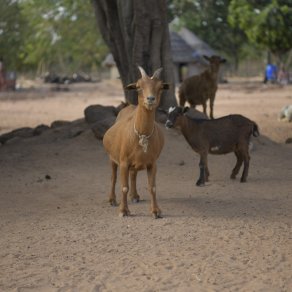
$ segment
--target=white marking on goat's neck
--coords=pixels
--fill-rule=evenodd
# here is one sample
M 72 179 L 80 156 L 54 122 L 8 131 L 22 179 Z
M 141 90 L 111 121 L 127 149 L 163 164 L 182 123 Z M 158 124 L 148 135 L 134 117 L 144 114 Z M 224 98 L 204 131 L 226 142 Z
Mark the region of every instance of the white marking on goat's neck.
M 140 134 L 137 130 L 135 126 L 135 122 L 134 125 L 134 131 L 137 136 L 138 136 L 139 140 L 139 145 L 142 147 L 144 152 L 146 153 L 147 151 L 150 137 L 153 135 L 154 130 L 154 126 L 153 124 L 152 132 L 148 135 Z

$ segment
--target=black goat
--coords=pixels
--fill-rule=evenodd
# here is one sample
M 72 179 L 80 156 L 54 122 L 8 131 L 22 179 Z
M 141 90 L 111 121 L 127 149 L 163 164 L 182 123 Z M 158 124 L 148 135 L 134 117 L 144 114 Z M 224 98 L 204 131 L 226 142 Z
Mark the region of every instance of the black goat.
M 181 129 L 182 133 L 189 144 L 195 152 L 199 153 L 200 157 L 199 168 L 200 166 L 200 176 L 197 182 L 197 186 L 203 186 L 208 179 L 209 173 L 207 162 L 207 157 L 208 153 L 213 154 L 224 154 L 234 152 L 236 156 L 237 160 L 236 164 L 231 174 L 231 179 L 235 179 L 241 167 L 242 163 L 244 163 L 244 167 L 240 182 L 246 182 L 248 174 L 250 156 L 249 155 L 249 144 L 250 136 L 252 135 L 256 137 L 259 136 L 259 131 L 256 123 L 241 115 L 235 114 L 212 120 L 192 119 L 184 114 L 189 108 L 175 107 L 169 108 L 168 119 L 165 125 L 167 128 L 178 127 Z

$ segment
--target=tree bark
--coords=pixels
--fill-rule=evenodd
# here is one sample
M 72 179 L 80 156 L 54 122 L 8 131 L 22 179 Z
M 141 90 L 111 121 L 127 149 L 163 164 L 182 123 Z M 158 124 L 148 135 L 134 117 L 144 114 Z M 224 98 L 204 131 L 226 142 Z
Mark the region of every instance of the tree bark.
M 171 86 L 169 91 L 163 93 L 160 106 L 166 110 L 169 106 L 177 105 L 174 93 L 174 81 L 168 24 L 167 19 L 167 9 L 166 0 L 92 0 L 99 28 L 104 39 L 112 54 L 117 66 L 123 86 L 136 81 L 140 78 L 140 74 L 136 65 L 142 66 L 150 77 L 154 71 L 163 66 L 163 70 L 161 75 L 164 82 L 170 83 Z M 126 99 L 133 104 L 137 104 L 137 94 L 132 91 L 124 91 Z

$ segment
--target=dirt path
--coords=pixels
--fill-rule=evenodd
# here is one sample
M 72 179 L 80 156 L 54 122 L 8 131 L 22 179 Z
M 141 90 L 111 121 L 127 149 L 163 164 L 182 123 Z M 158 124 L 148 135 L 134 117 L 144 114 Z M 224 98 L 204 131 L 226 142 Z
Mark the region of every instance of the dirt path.
M 107 201 L 110 179 L 108 160 L 101 143 L 95 139 L 89 130 L 73 139 L 61 139 L 57 133 L 45 132 L 42 136 L 16 141 L 0 147 L 0 291 L 95 291 L 291 291 L 292 283 L 291 215 L 292 211 L 292 146 L 282 142 L 292 136 L 292 124 L 277 121 L 278 109 L 292 101 L 291 88 L 267 88 L 255 83 L 234 83 L 220 86 L 215 107 L 215 116 L 233 113 L 240 113 L 248 116 L 259 124 L 263 136 L 253 140 L 254 147 L 251 153 L 251 164 L 248 182 L 244 184 L 228 179 L 235 162 L 233 155 L 209 156 L 210 182 L 205 188 L 195 187 L 195 180 L 198 176 L 198 159 L 177 131 L 165 130 L 166 144 L 159 161 L 157 178 L 158 202 L 165 217 L 160 220 L 153 220 L 149 212 L 149 200 L 145 172 L 139 173 L 138 191 L 143 199 L 141 203 L 128 205 L 134 216 L 127 218 L 119 218 L 117 208 L 110 207 Z M 68 92 L 55 93 L 42 99 L 37 96 L 0 96 L 0 108 L 2 129 L 24 126 L 35 126 L 41 123 L 50 123 L 56 119 L 73 119 L 81 117 L 86 105 L 98 103 L 118 104 L 122 97 L 115 82 L 110 87 L 107 83 L 91 85 L 81 90 L 74 88 Z

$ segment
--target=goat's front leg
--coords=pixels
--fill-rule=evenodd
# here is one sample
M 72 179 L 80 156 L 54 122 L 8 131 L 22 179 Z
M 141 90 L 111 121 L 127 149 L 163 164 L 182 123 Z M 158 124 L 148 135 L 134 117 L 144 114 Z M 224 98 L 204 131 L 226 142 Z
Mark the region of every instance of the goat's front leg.
M 127 195 L 129 190 L 129 186 L 128 182 L 129 178 L 129 168 L 128 164 L 124 163 L 121 163 L 120 168 L 120 173 L 122 192 L 122 199 L 120 205 L 120 216 L 124 217 L 125 216 L 129 216 L 130 214 L 130 212 L 128 208 Z
M 206 156 L 205 165 L 205 182 L 208 182 L 209 180 L 210 173 L 208 167 L 208 160 Z
M 156 164 L 152 164 L 154 165 L 147 167 L 148 183 L 149 191 L 151 195 L 151 212 L 153 215 L 155 219 L 160 218 L 162 218 L 161 213 L 161 211 L 158 206 L 156 198 L 156 174 L 157 168 Z
M 207 155 L 205 153 L 200 155 L 200 160 L 199 164 L 200 174 L 198 181 L 196 183 L 197 186 L 204 186 L 205 184 L 206 165 Z
M 213 119 L 214 119 L 213 113 L 214 103 L 214 98 L 210 99 L 210 118 Z
M 137 203 L 140 201 L 140 197 L 137 192 L 136 181 L 137 175 L 137 171 L 135 170 L 130 170 L 130 179 L 131 183 L 130 192 L 130 197 L 132 202 Z
M 111 180 L 111 190 L 109 196 L 109 201 L 112 206 L 117 206 L 115 190 L 115 188 L 117 177 L 117 167 L 118 167 L 116 163 L 115 162 L 111 160 L 112 173 Z

